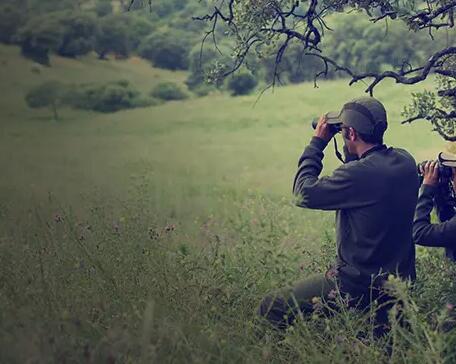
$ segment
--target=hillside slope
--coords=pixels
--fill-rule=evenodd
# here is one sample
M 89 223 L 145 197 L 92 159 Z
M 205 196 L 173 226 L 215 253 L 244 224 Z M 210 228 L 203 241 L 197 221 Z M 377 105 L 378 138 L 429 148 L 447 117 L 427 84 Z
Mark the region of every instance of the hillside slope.
M 219 94 L 146 108 L 107 114 L 66 109 L 61 112 L 63 119 L 60 123 L 52 122 L 49 110 L 31 110 L 24 105 L 23 96 L 29 87 L 46 79 L 57 79 L 63 82 L 97 82 L 120 79 L 127 79 L 145 92 L 164 79 L 182 83 L 186 73 L 158 70 L 135 58 L 124 61 L 98 61 L 93 56 L 78 60 L 54 58 L 52 68 L 39 68 L 41 73 L 32 73 L 33 64 L 21 58 L 15 47 L 0 47 L 1 69 L 1 124 L 0 165 L 8 177 L 0 182 L 3 191 L 9 191 L 4 198 L 22 197 L 36 194 L 45 199 L 50 191 L 60 197 L 65 204 L 80 204 L 80 195 L 99 193 L 125 198 L 136 181 L 147 178 L 149 191 L 157 196 L 157 204 L 164 209 L 170 209 L 173 201 L 186 211 L 197 204 L 203 212 L 216 203 L 210 196 L 200 200 L 209 189 L 225 188 L 240 194 L 251 191 L 278 196 L 289 196 L 291 179 L 295 170 L 297 158 L 312 134 L 309 120 L 326 111 L 339 109 L 343 103 L 354 97 L 363 95 L 364 84 L 349 87 L 346 80 L 322 81 L 316 90 L 311 83 L 283 87 L 265 93 L 256 103 L 258 95 L 233 98 L 226 94 Z M 433 158 L 445 144 L 431 129 L 427 123 L 419 121 L 411 125 L 400 125 L 400 110 L 409 100 L 410 91 L 432 86 L 431 82 L 413 87 L 400 86 L 386 82 L 377 89 L 376 95 L 384 102 L 389 112 L 390 124 L 386 140 L 387 144 L 403 147 L 411 151 L 418 160 Z M 328 172 L 339 164 L 330 145 L 326 154 L 326 171 Z

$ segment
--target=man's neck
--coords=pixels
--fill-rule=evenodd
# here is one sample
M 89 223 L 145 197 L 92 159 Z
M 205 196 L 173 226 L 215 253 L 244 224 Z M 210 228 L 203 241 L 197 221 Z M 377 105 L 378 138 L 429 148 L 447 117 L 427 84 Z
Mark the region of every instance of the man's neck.
M 356 150 L 356 155 L 357 153 L 358 158 L 360 158 L 367 152 L 371 149 L 379 145 L 377 144 L 362 144 L 358 146 Z

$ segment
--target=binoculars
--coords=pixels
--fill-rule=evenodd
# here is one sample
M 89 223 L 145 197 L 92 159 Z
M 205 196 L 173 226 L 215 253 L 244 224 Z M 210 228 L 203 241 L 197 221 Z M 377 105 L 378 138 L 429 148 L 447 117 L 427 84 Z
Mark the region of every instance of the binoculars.
M 341 130 L 342 122 L 337 122 L 339 123 L 334 123 L 328 124 L 331 132 L 334 134 L 340 132 Z M 314 118 L 311 123 L 313 129 L 316 129 L 319 119 L 320 118 Z
M 456 167 L 456 156 L 447 153 L 441 152 L 438 156 L 438 164 L 439 178 L 441 183 L 444 183 L 453 179 L 453 167 Z M 417 165 L 418 173 L 422 177 L 421 167 L 425 165 L 428 161 L 423 161 Z

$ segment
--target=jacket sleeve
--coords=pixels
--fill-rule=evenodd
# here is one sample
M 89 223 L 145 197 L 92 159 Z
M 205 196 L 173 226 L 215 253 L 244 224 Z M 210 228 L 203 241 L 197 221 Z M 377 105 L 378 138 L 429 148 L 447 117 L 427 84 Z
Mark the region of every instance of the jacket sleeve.
M 420 245 L 435 247 L 452 247 L 452 246 L 456 240 L 456 218 L 453 218 L 445 222 L 437 224 L 432 224 L 430 216 L 433 208 L 433 201 L 437 187 L 426 185 L 422 185 L 415 213 L 415 216 L 413 226 L 413 237 L 415 242 Z
M 353 173 L 353 163 L 348 163 L 335 170 L 332 175 L 328 177 L 318 178 L 323 167 L 322 160 L 324 156 L 323 151 L 327 144 L 325 141 L 317 137 L 313 137 L 310 143 L 305 149 L 298 163 L 298 170 L 293 183 L 293 192 L 297 200 L 296 204 L 301 207 L 305 208 L 327 210 L 336 210 L 361 207 L 371 203 L 371 198 L 364 196 L 360 192 L 359 185 Z

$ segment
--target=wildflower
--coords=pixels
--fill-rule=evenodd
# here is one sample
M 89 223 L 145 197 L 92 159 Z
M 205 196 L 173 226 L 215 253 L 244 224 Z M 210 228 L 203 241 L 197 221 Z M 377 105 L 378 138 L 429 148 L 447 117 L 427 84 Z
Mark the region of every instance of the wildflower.
M 446 309 L 449 311 L 453 311 L 454 309 L 454 305 L 450 303 L 447 303 L 446 305 Z
M 56 223 L 60 223 L 63 222 L 63 217 L 61 216 L 57 213 L 54 216 L 54 220 Z
M 322 310 L 323 308 L 322 302 L 320 297 L 313 297 L 311 302 L 312 302 L 314 310 L 317 311 Z
M 332 289 L 328 294 L 328 298 L 333 300 L 336 299 L 337 295 L 337 291 L 334 289 Z
M 158 240 L 160 237 L 160 233 L 156 230 L 154 228 L 150 228 L 149 231 L 149 235 L 150 239 L 154 240 Z

